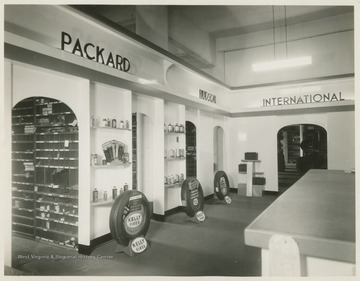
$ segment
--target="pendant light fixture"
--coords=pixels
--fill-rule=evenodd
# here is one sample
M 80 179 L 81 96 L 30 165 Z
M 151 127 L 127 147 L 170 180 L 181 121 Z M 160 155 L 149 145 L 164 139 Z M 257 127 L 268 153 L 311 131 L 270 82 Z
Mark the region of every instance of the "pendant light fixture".
M 284 14 L 285 22 L 285 35 L 286 55 L 286 59 L 280 60 L 276 60 L 275 47 L 276 43 L 275 36 L 275 23 L 274 10 L 274 6 L 272 7 L 273 21 L 273 36 L 274 56 L 274 60 L 265 62 L 255 63 L 252 66 L 252 70 L 255 72 L 274 70 L 297 67 L 312 64 L 312 58 L 311 56 L 307 56 L 294 58 L 288 58 L 288 52 L 287 31 L 287 25 L 286 6 L 284 6 L 285 8 L 285 16 Z

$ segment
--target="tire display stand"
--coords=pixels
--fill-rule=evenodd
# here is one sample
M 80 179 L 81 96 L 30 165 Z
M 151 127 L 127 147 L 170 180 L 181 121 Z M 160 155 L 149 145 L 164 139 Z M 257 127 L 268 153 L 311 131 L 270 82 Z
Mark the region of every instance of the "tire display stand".
M 220 201 L 224 202 L 224 200 L 227 204 L 231 204 L 232 201 L 229 195 L 230 193 L 230 188 L 229 181 L 227 175 L 224 171 L 217 171 L 214 178 L 214 191 L 216 196 Z
M 200 182 L 194 177 L 190 177 L 185 180 L 182 185 L 181 192 L 181 201 L 182 205 L 185 209 L 185 213 L 190 217 L 191 221 L 198 223 L 204 221 L 206 217 L 203 211 L 204 207 L 204 196 L 202 188 Z
M 135 190 L 129 190 L 117 197 L 112 206 L 109 219 L 109 224 L 112 237 L 118 244 L 115 252 L 123 252 L 129 256 L 133 257 L 143 252 L 150 247 L 149 243 L 146 241 L 145 236 L 148 230 L 150 222 L 150 209 L 148 201 L 144 194 Z

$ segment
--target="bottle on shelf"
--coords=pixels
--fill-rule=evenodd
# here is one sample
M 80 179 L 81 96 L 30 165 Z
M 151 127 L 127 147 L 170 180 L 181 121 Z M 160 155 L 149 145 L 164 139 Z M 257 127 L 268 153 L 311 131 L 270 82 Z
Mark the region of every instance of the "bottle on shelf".
M 94 187 L 93 194 L 93 202 L 97 202 L 98 200 L 98 190 L 95 188 Z
M 168 132 L 172 132 L 173 131 L 173 127 L 170 122 L 168 125 Z
M 112 190 L 112 198 L 114 201 L 117 197 L 117 189 L 115 185 Z
M 128 184 L 126 182 L 124 185 L 124 191 L 128 191 Z
M 179 133 L 179 127 L 178 123 L 176 123 L 174 128 L 174 132 L 177 133 Z
M 107 201 L 108 197 L 107 191 L 104 191 L 103 197 L 104 201 Z
M 90 127 L 93 128 L 95 127 L 95 120 L 94 116 L 91 116 L 90 121 Z
M 117 126 L 117 121 L 114 117 L 112 120 L 112 128 L 116 128 Z

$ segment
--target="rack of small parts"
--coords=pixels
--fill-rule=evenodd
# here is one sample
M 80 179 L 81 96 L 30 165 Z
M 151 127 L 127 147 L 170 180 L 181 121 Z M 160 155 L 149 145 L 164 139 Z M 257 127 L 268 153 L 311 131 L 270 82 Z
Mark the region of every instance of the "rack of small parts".
M 12 109 L 12 161 L 13 165 L 12 184 L 12 230 L 15 234 L 42 241 L 50 242 L 77 249 L 78 231 L 78 128 L 76 116 L 66 104 L 54 99 L 41 97 L 33 97 L 21 101 Z

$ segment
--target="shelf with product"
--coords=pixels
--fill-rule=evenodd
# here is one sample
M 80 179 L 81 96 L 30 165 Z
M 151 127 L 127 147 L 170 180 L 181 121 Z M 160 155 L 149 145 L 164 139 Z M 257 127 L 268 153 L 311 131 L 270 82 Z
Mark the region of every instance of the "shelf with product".
M 12 153 L 13 165 L 12 185 L 13 189 L 13 233 L 26 235 L 35 239 L 50 241 L 62 245 L 71 236 L 74 248 L 77 248 L 78 216 L 78 167 L 79 163 L 78 152 L 78 129 L 76 116 L 68 106 L 60 101 L 43 97 L 32 97 L 18 103 L 13 109 L 13 149 Z M 66 216 L 66 220 L 59 217 L 59 215 Z M 31 229 L 26 231 L 25 227 Z
M 90 240 L 108 234 L 110 231 L 108 221 L 101 219 L 109 216 L 112 205 L 114 201 L 124 190 L 132 189 L 132 133 L 131 92 L 98 83 L 92 83 L 90 94 L 89 130 L 90 144 L 89 150 L 90 168 L 89 202 L 90 206 Z
M 165 212 L 179 207 L 181 203 L 181 187 L 183 182 L 186 178 L 186 138 L 185 131 L 186 133 L 185 124 L 185 106 L 176 104 L 171 102 L 165 102 L 164 107 L 164 187 L 165 191 L 164 196 L 164 210 Z

